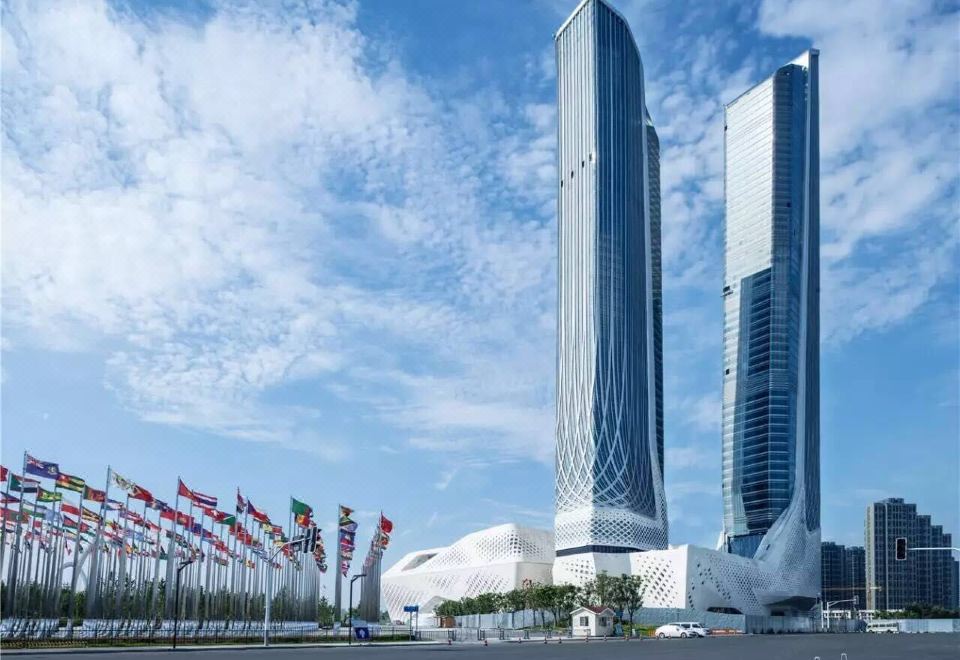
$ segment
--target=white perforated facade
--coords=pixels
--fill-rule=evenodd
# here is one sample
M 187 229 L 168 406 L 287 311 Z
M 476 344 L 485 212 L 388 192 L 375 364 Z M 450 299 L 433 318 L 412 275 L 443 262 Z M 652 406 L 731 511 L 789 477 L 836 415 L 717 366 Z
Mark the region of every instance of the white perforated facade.
M 408 605 L 419 605 L 421 615 L 430 614 L 438 604 L 444 601 L 476 596 L 488 592 L 505 592 L 522 586 L 526 580 L 536 583 L 550 583 L 554 556 L 554 535 L 549 531 L 522 527 L 514 524 L 504 524 L 467 535 L 450 546 L 408 553 L 383 574 L 381 581 L 383 603 L 393 620 L 404 620 L 403 606 Z

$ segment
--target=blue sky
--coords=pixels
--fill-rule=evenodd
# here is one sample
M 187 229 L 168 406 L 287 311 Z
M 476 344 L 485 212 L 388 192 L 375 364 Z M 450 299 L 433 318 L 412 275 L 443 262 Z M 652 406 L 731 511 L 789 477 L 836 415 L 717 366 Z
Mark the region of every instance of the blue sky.
M 365 2 L 271 3 L 3 3 L 2 457 L 5 465 L 18 465 L 24 448 L 90 480 L 103 480 L 106 463 L 161 496 L 173 496 L 178 473 L 192 487 L 230 499 L 236 486 L 279 521 L 291 494 L 311 504 L 328 530 L 339 501 L 359 509 L 361 548 L 381 507 L 397 523 L 392 557 L 502 521 L 551 526 L 555 314 L 554 81 L 552 34 L 576 3 L 551 0 L 468 2 L 369 0 Z M 662 139 L 667 480 L 672 542 L 714 545 L 720 528 L 720 390 L 722 239 L 722 105 L 811 45 L 822 49 L 822 473 L 824 538 L 861 543 L 864 506 L 881 496 L 903 496 L 960 534 L 958 371 L 958 6 L 957 2 L 837 3 L 819 0 L 706 3 L 619 0 L 642 50 L 650 110 Z

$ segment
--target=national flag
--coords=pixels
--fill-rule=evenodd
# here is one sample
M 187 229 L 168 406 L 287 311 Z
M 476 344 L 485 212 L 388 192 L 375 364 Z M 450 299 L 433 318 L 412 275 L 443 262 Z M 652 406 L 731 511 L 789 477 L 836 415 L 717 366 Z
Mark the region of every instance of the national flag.
M 14 511 L 10 509 L 4 508 L 2 511 L 2 516 L 5 521 L 23 522 L 27 522 L 28 518 L 27 514 L 25 513 Z
M 237 523 L 236 516 L 230 515 L 220 520 L 216 520 L 217 523 L 230 526 L 232 527 Z
M 105 502 L 107 511 L 122 511 L 126 508 L 123 503 L 119 501 L 111 499 L 106 499 L 108 500 Z
M 248 498 L 247 503 L 247 511 L 253 518 L 259 522 L 264 523 L 264 522 L 268 523 L 270 522 L 269 517 L 265 513 L 258 510 L 252 503 Z
M 26 493 L 36 493 L 39 487 L 39 481 L 27 478 L 11 473 L 9 490 Z
M 206 495 L 193 490 L 193 502 L 200 506 L 214 508 L 217 506 L 218 500 L 215 496 Z
M 380 518 L 380 522 L 379 527 L 383 532 L 388 534 L 392 532 L 393 528 L 393 522 L 388 519 L 381 513 Z
M 105 503 L 107 498 L 105 491 L 99 490 L 86 486 L 83 492 L 83 499 L 101 503 Z
M 353 509 L 339 504 L 340 516 L 339 525 L 342 526 L 354 522 L 348 517 L 353 513 Z
M 112 476 L 115 484 L 122 490 L 129 492 L 131 492 L 135 486 L 135 483 L 130 480 L 126 479 L 117 473 L 112 471 Z
M 4 493 L 0 493 L 0 501 L 3 504 L 8 504 L 17 503 L 21 501 L 20 499 L 15 496 Z
M 134 483 L 130 493 L 131 498 L 137 500 L 150 504 L 154 499 L 152 493 Z
M 85 481 L 84 479 L 61 472 L 57 479 L 55 487 L 57 488 L 71 490 L 76 492 L 83 493 L 85 486 Z
M 193 500 L 193 493 L 184 483 L 181 479 L 178 479 L 178 495 Z
M 164 502 L 154 498 L 148 502 L 147 501 L 147 506 L 154 510 L 163 511 L 169 509 L 169 506 Z
M 61 506 L 61 512 L 79 516 L 81 513 L 80 509 L 64 501 Z
M 0 465 L 0 482 L 6 482 L 9 474 L 9 472 L 8 468 L 4 467 L 5 466 Z
M 236 512 L 237 516 L 243 514 L 246 508 L 246 503 L 240 492 L 238 487 L 237 491 Z
M 303 516 L 309 519 L 312 514 L 312 508 L 308 505 L 294 498 L 291 498 L 291 512 L 299 517 Z
M 57 463 L 41 461 L 29 455 L 26 455 L 26 465 L 25 469 L 27 473 L 37 476 L 56 480 L 59 475 L 59 468 Z
M 88 520 L 92 522 L 100 523 L 102 519 L 100 515 L 83 506 L 81 510 L 81 515 L 84 520 Z
M 62 501 L 63 493 L 45 490 L 41 487 L 38 487 L 37 496 L 37 502 L 58 502 Z

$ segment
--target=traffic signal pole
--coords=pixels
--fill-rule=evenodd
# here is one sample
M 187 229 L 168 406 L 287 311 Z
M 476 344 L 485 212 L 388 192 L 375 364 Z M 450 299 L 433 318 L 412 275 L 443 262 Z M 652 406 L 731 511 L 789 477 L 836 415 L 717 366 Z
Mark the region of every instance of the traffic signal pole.
M 317 541 L 318 531 L 316 527 L 312 527 L 303 535 L 285 543 L 277 547 L 270 559 L 266 579 L 265 611 L 264 618 L 263 647 L 269 647 L 269 630 L 271 619 L 271 612 L 273 585 L 274 561 L 277 555 L 286 547 L 295 545 L 299 545 L 305 554 L 314 551 Z

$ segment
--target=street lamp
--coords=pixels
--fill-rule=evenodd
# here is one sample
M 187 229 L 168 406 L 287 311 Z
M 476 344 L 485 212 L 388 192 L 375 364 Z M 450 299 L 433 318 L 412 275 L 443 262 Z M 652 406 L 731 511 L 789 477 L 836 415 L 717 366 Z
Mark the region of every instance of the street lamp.
M 353 584 L 358 579 L 366 577 L 365 573 L 353 575 L 350 581 L 348 613 L 349 630 L 348 633 L 348 645 L 352 645 L 353 629 L 352 622 L 352 612 Z
M 179 564 L 176 569 L 175 590 L 174 615 L 173 644 L 173 648 L 176 649 L 179 614 L 179 604 L 180 576 L 181 572 L 187 567 L 195 561 L 192 557 L 184 561 Z

